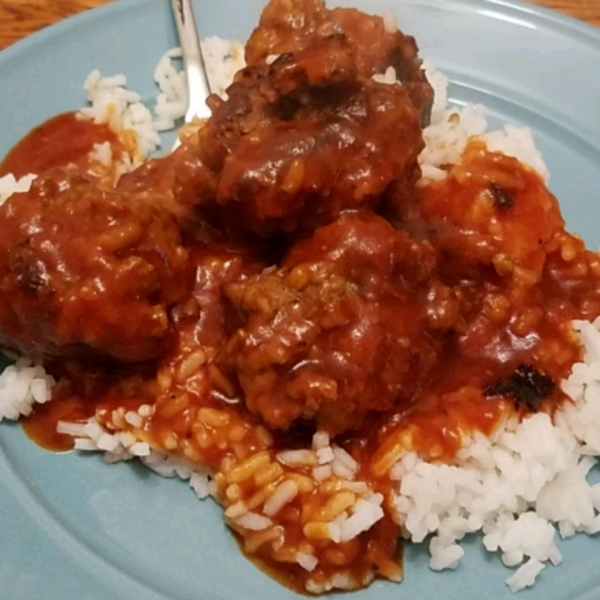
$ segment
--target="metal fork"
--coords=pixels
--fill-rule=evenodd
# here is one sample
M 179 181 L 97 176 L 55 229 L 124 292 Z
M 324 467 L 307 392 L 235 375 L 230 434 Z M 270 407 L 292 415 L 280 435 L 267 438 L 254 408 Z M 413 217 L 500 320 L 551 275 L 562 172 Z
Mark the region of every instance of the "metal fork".
M 210 110 L 206 104 L 206 100 L 211 92 L 201 48 L 200 42 L 192 7 L 191 0 L 171 0 L 171 5 L 179 37 L 185 72 L 187 77 L 189 104 L 184 119 L 185 123 L 189 123 L 196 118 L 209 118 Z M 173 147 L 173 151 L 180 145 L 179 137 Z

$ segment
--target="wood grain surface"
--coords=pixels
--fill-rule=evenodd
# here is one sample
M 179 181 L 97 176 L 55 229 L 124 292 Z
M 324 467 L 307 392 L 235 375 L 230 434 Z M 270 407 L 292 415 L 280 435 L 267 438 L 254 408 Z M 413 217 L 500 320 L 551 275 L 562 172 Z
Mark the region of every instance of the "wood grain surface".
M 22 38 L 50 24 L 98 5 L 106 3 L 110 0 L 0 0 L 0 50 Z M 551 8 L 600 27 L 600 0 L 532 0 L 537 4 Z

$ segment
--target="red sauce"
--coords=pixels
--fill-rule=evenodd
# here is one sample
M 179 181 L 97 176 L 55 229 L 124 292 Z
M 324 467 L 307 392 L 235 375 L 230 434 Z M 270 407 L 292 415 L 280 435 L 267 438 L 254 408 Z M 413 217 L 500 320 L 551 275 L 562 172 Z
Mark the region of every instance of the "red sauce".
M 0 164 L 0 176 L 12 174 L 17 178 L 30 174 L 39 174 L 53 167 L 65 166 L 72 163 L 76 164 L 86 160 L 87 156 L 96 144 L 108 142 L 112 145 L 119 144 L 118 136 L 107 124 L 97 124 L 90 120 L 77 118 L 76 113 L 68 112 L 52 118 L 31 130 L 8 154 Z
M 71 436 L 58 433 L 56 429 L 58 421 L 79 422 L 84 422 L 94 414 L 94 407 L 81 401 L 77 396 L 66 395 L 58 401 L 55 399 L 51 402 L 35 406 L 34 411 L 31 415 L 21 420 L 22 426 L 27 436 L 44 449 L 56 452 L 65 452 L 73 449 L 74 442 Z

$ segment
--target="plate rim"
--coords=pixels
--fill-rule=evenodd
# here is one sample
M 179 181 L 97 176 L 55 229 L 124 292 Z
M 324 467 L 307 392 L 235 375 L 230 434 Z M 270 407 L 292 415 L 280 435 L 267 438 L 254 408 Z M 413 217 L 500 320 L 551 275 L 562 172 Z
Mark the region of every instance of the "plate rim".
M 83 25 L 106 13 L 117 13 L 146 4 L 150 1 L 159 2 L 168 0 L 118 0 L 94 7 L 56 22 L 30 34 L 0 51 L 0 63 L 9 62 L 23 52 L 34 49 L 36 45 L 44 44 L 48 40 L 65 33 L 69 30 Z M 590 41 L 600 50 L 600 28 L 581 20 L 553 9 L 548 8 L 523 0 L 445 0 L 456 4 L 477 5 L 515 11 L 543 24 L 550 25 L 570 33 L 576 37 Z M 401 0 L 389 0 L 390 4 L 401 5 Z M 432 0 L 424 0 L 428 3 Z

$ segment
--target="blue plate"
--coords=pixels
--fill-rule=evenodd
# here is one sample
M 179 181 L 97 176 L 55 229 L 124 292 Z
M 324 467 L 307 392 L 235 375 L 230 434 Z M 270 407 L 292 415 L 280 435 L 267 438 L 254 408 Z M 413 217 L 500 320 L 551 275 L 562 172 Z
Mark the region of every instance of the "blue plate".
M 210 502 L 199 503 L 185 484 L 158 478 L 135 464 L 105 465 L 100 457 L 45 453 L 26 438 L 18 426 L 4 425 L 0 427 L 0 597 L 4 600 L 160 600 L 262 600 L 298 598 L 262 573 L 243 557 L 222 522 L 220 509 Z M 451 100 L 459 104 L 481 102 L 490 107 L 493 126 L 507 121 L 531 126 L 552 174 L 551 187 L 560 199 L 570 229 L 581 233 L 591 247 L 600 244 L 600 117 L 600 82 L 593 68 L 600 63 L 600 32 L 567 18 L 524 4 L 501 0 L 403 0 L 396 5 L 400 28 L 417 36 L 423 53 L 451 77 Z M 123 0 L 52 27 L 0 53 L 0 156 L 34 125 L 59 112 L 80 107 L 84 100 L 81 84 L 86 76 L 96 66 L 105 74 L 125 72 L 133 89 L 140 90 L 149 101 L 155 93 L 152 81 L 153 67 L 163 52 L 177 43 L 167 0 Z M 395 597 L 458 600 L 498 600 L 512 598 L 503 581 L 510 573 L 495 556 L 484 555 L 476 539 L 467 542 L 467 554 L 456 572 L 436 574 L 428 571 L 426 549 L 409 547 L 406 552 L 406 581 L 400 586 L 380 582 L 352 597 L 358 600 L 383 600 Z M 520 593 L 523 600 L 595 599 L 600 597 L 600 540 L 580 536 L 561 545 L 565 560 L 560 568 L 546 567 L 534 589 Z M 258 17 L 262 0 L 244 0 L 223 0 L 197 3 L 202 33 L 245 39 Z M 355 0 L 355 5 L 375 13 L 394 6 L 394 0 Z

